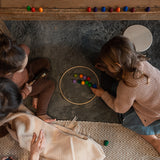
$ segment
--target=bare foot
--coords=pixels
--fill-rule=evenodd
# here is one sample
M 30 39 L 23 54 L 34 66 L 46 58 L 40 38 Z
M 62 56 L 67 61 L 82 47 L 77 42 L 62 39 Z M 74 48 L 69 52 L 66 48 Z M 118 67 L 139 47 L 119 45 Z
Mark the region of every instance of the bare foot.
M 152 145 L 159 154 L 160 154 L 160 138 L 155 135 L 139 135 Z
M 56 119 L 52 119 L 51 117 L 46 114 L 44 115 L 39 115 L 38 117 L 44 121 L 48 123 L 50 123 L 56 121 Z
M 38 98 L 33 98 L 32 102 L 32 106 L 36 109 L 37 109 L 38 102 Z
M 155 149 L 156 149 L 159 154 L 160 154 L 160 139 L 158 138 L 154 140 L 152 144 Z

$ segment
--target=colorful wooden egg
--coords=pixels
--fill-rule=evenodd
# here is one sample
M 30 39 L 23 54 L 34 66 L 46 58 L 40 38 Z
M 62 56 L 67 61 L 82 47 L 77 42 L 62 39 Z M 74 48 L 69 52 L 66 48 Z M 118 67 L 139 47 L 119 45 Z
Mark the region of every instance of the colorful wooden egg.
M 87 77 L 87 81 L 90 81 L 92 79 L 89 77 Z
M 31 9 L 32 12 L 35 12 L 36 10 L 33 6 Z
M 41 6 L 39 9 L 39 12 L 43 12 L 43 8 Z
M 85 81 L 81 81 L 81 85 L 85 85 Z
M 83 78 L 83 74 L 80 74 L 79 77 L 82 78 Z
M 87 10 L 89 12 L 91 12 L 91 7 L 88 7 Z

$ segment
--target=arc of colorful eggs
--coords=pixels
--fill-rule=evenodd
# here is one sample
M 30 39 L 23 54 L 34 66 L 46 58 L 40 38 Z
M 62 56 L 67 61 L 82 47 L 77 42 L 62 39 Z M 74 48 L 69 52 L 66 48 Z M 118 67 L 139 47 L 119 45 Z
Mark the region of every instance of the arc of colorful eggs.
M 37 10 L 33 7 L 27 6 L 27 11 L 31 11 L 34 12 Z M 126 7 L 123 7 L 123 11 L 126 12 L 128 11 L 128 6 L 124 6 Z M 102 12 L 106 12 L 106 7 L 102 7 L 101 10 Z M 113 12 L 114 10 L 111 6 L 108 10 L 109 12 Z M 119 8 L 118 6 L 116 9 L 116 12 L 120 12 L 121 10 L 120 6 Z M 96 7 L 94 7 L 93 10 L 93 12 L 97 12 L 98 10 L 98 8 Z M 134 7 L 130 9 L 131 12 L 135 12 L 136 9 Z M 146 7 L 145 10 L 147 12 L 151 11 L 150 10 L 150 7 Z M 39 9 L 39 12 L 43 12 L 43 8 L 41 6 Z M 92 11 L 91 7 L 88 7 L 87 10 L 89 12 L 91 12 Z
M 97 88 L 97 85 L 95 84 L 93 84 L 90 82 L 91 78 L 86 76 L 82 74 L 81 75 L 80 73 L 79 78 L 82 78 L 77 80 L 75 79 L 73 79 L 72 82 L 74 83 L 78 83 L 82 85 L 88 85 L 90 87 Z M 74 77 L 77 78 L 78 76 L 78 74 L 74 74 Z M 83 80 L 80 79 L 84 78 L 83 79 Z

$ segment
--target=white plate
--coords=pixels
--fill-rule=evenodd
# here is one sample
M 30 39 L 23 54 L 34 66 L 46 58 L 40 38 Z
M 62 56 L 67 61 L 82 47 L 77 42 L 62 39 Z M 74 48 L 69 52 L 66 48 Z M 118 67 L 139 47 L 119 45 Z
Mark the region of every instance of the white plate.
M 125 30 L 125 31 L 123 35 L 131 40 L 131 42 L 133 42 L 135 46 L 137 52 L 141 52 L 145 51 L 151 46 L 153 39 L 152 34 L 149 29 L 144 26 L 140 25 L 133 25 L 129 27 Z

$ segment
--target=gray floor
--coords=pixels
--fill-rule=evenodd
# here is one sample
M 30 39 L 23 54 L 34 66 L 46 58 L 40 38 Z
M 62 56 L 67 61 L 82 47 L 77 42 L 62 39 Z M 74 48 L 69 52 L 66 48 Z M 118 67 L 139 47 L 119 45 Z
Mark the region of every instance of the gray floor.
M 51 77 L 55 78 L 56 84 L 56 89 L 53 95 L 49 105 L 48 114 L 60 120 L 71 120 L 74 116 L 78 116 L 78 120 L 90 121 L 113 122 L 118 123 L 117 113 L 115 113 L 104 104 L 102 100 L 98 98 L 94 99 L 91 103 L 84 105 L 80 106 L 71 104 L 64 100 L 61 95 L 59 89 L 58 84 L 61 77 L 65 70 L 73 66 L 80 65 L 87 66 L 93 69 L 98 75 L 100 77 L 101 73 L 94 68 L 94 62 L 100 49 L 103 44 L 113 36 L 123 34 L 124 31 L 128 26 L 136 24 L 141 24 L 145 26 L 152 32 L 153 36 L 153 44 L 144 54 L 151 58 L 150 62 L 155 66 L 160 69 L 160 49 L 159 45 L 160 39 L 160 21 L 7 21 L 5 22 L 11 33 L 18 43 L 24 43 L 28 45 L 31 50 L 30 59 L 37 57 L 47 57 L 51 59 L 52 68 Z M 30 107 L 30 98 L 24 102 Z

